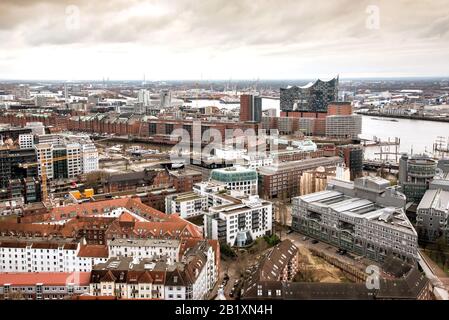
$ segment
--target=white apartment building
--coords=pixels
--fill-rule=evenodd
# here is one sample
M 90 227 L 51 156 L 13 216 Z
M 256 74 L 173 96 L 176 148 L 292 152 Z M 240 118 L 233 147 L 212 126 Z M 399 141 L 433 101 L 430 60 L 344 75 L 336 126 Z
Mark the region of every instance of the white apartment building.
M 19 143 L 20 149 L 30 149 L 34 147 L 34 136 L 31 134 L 20 134 L 19 137 Z
M 271 234 L 272 228 L 272 203 L 259 198 L 258 196 L 251 196 L 245 199 L 237 199 L 236 203 L 228 204 L 209 208 L 209 212 L 205 213 L 204 218 L 204 227 L 206 237 L 224 242 L 231 246 L 244 246 L 250 243 L 260 237 Z
M 138 92 L 138 102 L 143 104 L 144 107 L 150 106 L 150 93 L 148 90 L 144 89 L 140 89 Z
M 80 252 L 82 246 L 80 243 L 66 242 L 37 241 L 31 242 L 12 240 L 2 240 L 0 243 L 0 272 L 73 272 L 77 271 L 82 272 L 87 272 L 91 271 L 93 265 L 99 263 L 106 261 L 108 257 L 84 257 Z
M 188 218 L 196 216 L 201 215 L 203 211 L 207 209 L 207 197 L 198 195 L 194 192 L 187 192 L 183 193 L 170 195 L 165 198 L 165 205 L 167 214 L 173 214 L 177 213 L 183 218 Z
M 271 166 L 273 163 L 273 158 L 265 155 L 261 155 L 255 156 L 246 155 L 242 157 L 245 161 L 245 166 L 251 169 L 255 169 L 266 166 Z
M 225 184 L 209 181 L 198 183 L 193 185 L 193 192 L 203 197 L 207 197 L 207 208 L 212 207 L 228 204 L 234 203 L 239 200 L 227 194 L 227 189 Z
M 148 258 L 151 259 L 166 259 L 172 262 L 176 262 L 179 261 L 180 244 L 180 240 L 152 239 L 115 239 L 108 241 L 109 257 L 132 257 L 140 259 Z
M 81 148 L 79 143 L 71 143 L 66 145 L 67 159 L 67 166 L 68 176 L 69 178 L 73 178 L 81 174 L 82 172 Z
M 42 169 L 43 165 L 45 168 L 45 172 L 48 179 L 52 179 L 54 177 L 53 172 L 53 146 L 52 144 L 44 143 L 39 143 L 35 145 L 35 147 L 37 156 L 38 168 L 38 172 L 39 176 L 41 176 L 43 171 Z
M 83 173 L 87 173 L 91 172 L 96 171 L 99 169 L 99 160 L 98 153 L 97 149 L 93 143 L 86 143 L 81 145 L 82 162 L 81 164 Z

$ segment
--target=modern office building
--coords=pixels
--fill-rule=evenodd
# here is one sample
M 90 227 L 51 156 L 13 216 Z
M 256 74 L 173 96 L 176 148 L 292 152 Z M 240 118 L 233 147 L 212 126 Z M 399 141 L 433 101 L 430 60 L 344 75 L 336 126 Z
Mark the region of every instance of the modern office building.
M 254 169 L 246 168 L 239 166 L 232 167 L 216 169 L 212 169 L 210 179 L 213 181 L 226 184 L 227 190 L 240 191 L 246 195 L 257 195 L 258 191 L 258 184 L 257 171 Z
M 11 179 L 20 179 L 30 177 L 37 177 L 38 173 L 37 168 L 31 166 L 26 168 L 21 166 L 22 164 L 31 163 L 36 163 L 37 159 L 35 149 L 19 149 L 11 148 L 4 146 L 0 148 L 0 188 L 7 188 Z
M 43 135 L 37 136 L 38 143 L 34 147 L 36 150 L 39 166 L 39 174 L 41 174 L 42 161 L 45 162 L 47 178 L 52 179 L 73 178 L 79 176 L 80 174 L 87 173 L 98 170 L 99 166 L 98 152 L 95 146 L 88 137 L 82 136 L 67 136 L 55 134 Z
M 330 182 L 326 191 L 301 196 L 293 199 L 292 224 L 293 229 L 307 235 L 376 261 L 383 261 L 391 255 L 410 262 L 416 261 L 418 255 L 418 235 L 405 214 L 404 207 L 406 203 L 405 195 L 399 192 L 399 187 L 390 187 L 389 181 L 378 177 L 363 177 L 351 182 L 336 180 Z
M 362 133 L 362 117 L 359 115 L 332 115 L 326 117 L 326 136 L 336 138 L 342 138 L 357 139 L 358 135 Z
M 252 95 L 245 94 L 240 96 L 240 121 L 245 122 L 261 122 L 262 118 L 262 98 Z
M 402 188 L 403 192 L 406 196 L 408 201 L 412 201 L 417 203 L 421 200 L 429 186 L 430 183 L 436 174 L 437 162 L 424 155 L 414 155 L 410 157 L 406 154 L 403 154 L 400 159 L 399 164 L 399 176 L 398 183 Z
M 237 202 L 209 208 L 209 211 L 204 214 L 204 231 L 207 238 L 218 240 L 231 246 L 235 246 L 240 247 L 248 245 L 258 238 L 266 235 L 270 235 L 272 231 L 272 203 L 261 199 L 257 196 L 249 196 L 248 198 L 240 199 Z
M 441 238 L 445 239 L 446 243 L 449 244 L 449 191 L 445 191 L 441 189 L 434 189 L 432 190 L 427 190 L 424 195 L 417 208 L 416 227 L 420 240 L 428 242 L 434 242 Z
M 262 167 L 258 169 L 259 190 L 259 194 L 261 198 L 269 200 L 274 199 L 287 200 L 300 195 L 301 183 L 301 179 L 303 172 L 321 167 L 327 168 L 331 167 L 335 168 L 339 164 L 343 162 L 342 158 L 338 157 L 318 157 L 320 158 L 305 159 L 296 161 L 280 162 L 274 165 Z
M 328 107 L 330 103 L 338 100 L 338 87 L 339 79 L 338 76 L 328 81 L 324 81 L 319 79 L 313 83 L 313 81 L 302 87 L 296 86 L 292 86 L 280 89 L 280 109 L 287 116 L 292 116 L 303 117 L 309 113 L 327 113 Z M 296 114 L 289 115 L 292 111 Z

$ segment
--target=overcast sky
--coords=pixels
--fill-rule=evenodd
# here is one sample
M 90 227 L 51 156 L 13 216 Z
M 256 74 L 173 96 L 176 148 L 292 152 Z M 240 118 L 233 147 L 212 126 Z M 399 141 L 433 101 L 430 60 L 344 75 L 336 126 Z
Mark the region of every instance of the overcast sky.
M 102 1 L 80 0 L 0 0 L 0 79 L 53 79 L 72 80 L 109 78 L 113 80 L 124 79 L 142 79 L 145 73 L 147 80 L 178 79 L 290 79 L 324 77 L 338 74 L 343 77 L 449 76 L 449 7 L 446 0 L 190 0 L 112 0 Z

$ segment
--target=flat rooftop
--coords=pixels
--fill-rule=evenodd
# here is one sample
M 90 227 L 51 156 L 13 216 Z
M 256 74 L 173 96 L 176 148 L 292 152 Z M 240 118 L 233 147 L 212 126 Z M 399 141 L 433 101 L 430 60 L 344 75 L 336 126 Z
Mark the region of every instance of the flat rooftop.
M 343 162 L 342 158 L 338 157 L 322 157 L 318 158 L 306 159 L 294 161 L 281 162 L 275 165 L 262 167 L 258 169 L 259 175 L 271 175 L 279 173 L 280 171 L 289 170 L 303 170 L 310 169 L 321 166 L 330 166 L 339 163 Z
M 335 213 L 376 222 L 376 224 L 384 225 L 398 230 L 416 235 L 416 232 L 412 225 L 406 216 L 402 208 L 386 207 L 382 207 L 371 201 L 370 200 L 347 196 L 338 191 L 326 190 L 327 191 L 318 192 L 313 194 L 302 196 L 296 198 L 308 204 L 313 212 L 313 207 L 318 208 L 330 208 Z

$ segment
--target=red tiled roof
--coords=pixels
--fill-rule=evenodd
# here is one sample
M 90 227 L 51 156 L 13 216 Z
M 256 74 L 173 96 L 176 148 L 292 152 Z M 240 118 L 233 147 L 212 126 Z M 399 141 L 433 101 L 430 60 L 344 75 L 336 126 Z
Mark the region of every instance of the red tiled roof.
M 69 283 L 73 283 L 76 285 L 88 286 L 90 282 L 90 273 L 88 272 L 59 273 L 53 272 L 45 273 L 0 273 L 0 285 L 10 284 L 13 286 L 33 286 L 38 283 L 42 283 L 43 285 L 56 286 L 63 286 Z
M 108 251 L 108 247 L 105 245 L 93 245 L 87 244 L 89 245 L 82 245 L 79 250 L 78 257 L 90 257 L 107 258 L 109 255 Z
M 151 219 L 168 221 L 176 219 L 176 218 L 159 211 L 142 203 L 139 198 L 122 198 L 118 199 L 111 199 L 64 206 L 54 208 L 50 211 L 46 213 L 27 216 L 22 218 L 22 222 L 28 223 L 50 221 L 56 221 L 73 218 L 77 216 L 80 217 L 85 217 L 104 213 L 105 207 L 109 210 L 120 208 L 125 208 L 132 212 L 151 220 Z

